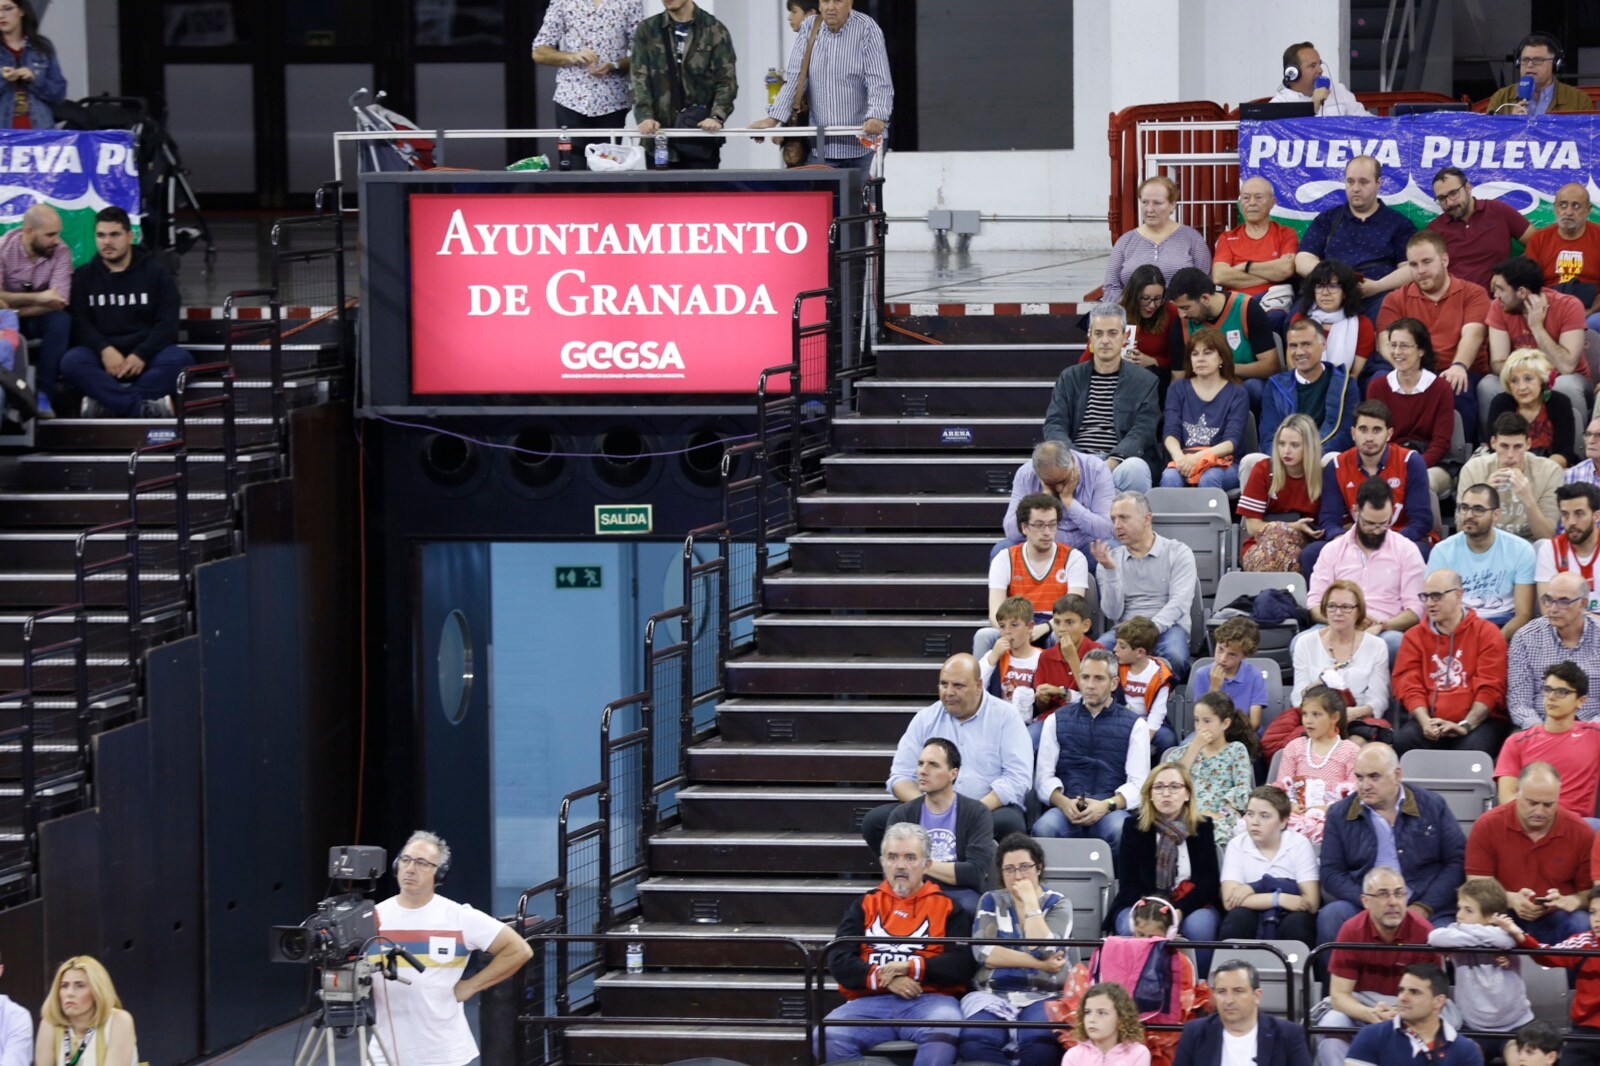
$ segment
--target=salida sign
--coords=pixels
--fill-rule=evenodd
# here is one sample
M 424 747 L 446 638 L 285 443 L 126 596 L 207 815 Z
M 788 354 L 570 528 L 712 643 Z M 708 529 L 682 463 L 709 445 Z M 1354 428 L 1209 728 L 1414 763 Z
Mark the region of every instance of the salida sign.
M 417 394 L 655 392 L 730 393 L 754 391 L 760 370 L 788 360 L 792 301 L 798 292 L 827 286 L 828 231 L 833 215 L 833 196 L 823 191 L 778 192 L 562 194 L 423 194 L 410 197 L 412 291 L 412 391 Z

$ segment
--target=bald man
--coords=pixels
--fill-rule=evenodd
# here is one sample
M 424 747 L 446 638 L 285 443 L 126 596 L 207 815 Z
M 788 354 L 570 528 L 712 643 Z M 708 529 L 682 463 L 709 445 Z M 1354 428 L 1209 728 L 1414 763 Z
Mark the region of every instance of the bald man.
M 1586 811 L 1576 813 L 1567 801 L 1562 773 L 1551 762 L 1528 758 L 1534 749 L 1562 750 L 1541 740 L 1542 728 L 1515 734 L 1502 752 L 1495 769 L 1501 804 L 1475 821 L 1467 842 L 1464 865 L 1466 877 L 1494 877 L 1502 884 L 1519 925 L 1545 943 L 1554 943 L 1589 928 L 1585 894 L 1592 884 L 1591 855 L 1594 832 L 1583 819 L 1594 810 L 1595 763 L 1600 760 L 1600 724 L 1567 721 L 1567 728 L 1582 727 L 1573 744 L 1573 756 L 1589 762 L 1584 778 L 1589 796 Z M 1558 691 L 1553 700 L 1573 703 L 1575 695 L 1570 679 L 1556 677 L 1550 687 Z
M 22 226 L 0 237 L 0 299 L 19 315 L 22 337 L 40 341 L 36 382 L 41 417 L 51 414 L 52 395 L 58 387 L 60 363 L 70 343 L 71 321 L 67 309 L 70 300 L 73 264 L 71 250 L 62 239 L 62 220 L 51 206 L 37 202 L 24 212 Z
M 1417 747 L 1497 753 L 1511 729 L 1506 713 L 1507 643 L 1499 628 L 1465 605 L 1463 583 L 1459 572 L 1440 568 L 1426 575 L 1420 595 L 1425 610 L 1422 623 L 1407 630 L 1395 661 L 1392 689 L 1396 703 L 1412 716 L 1396 726 L 1394 746 L 1401 753 Z
M 1024 723 L 1014 705 L 984 690 L 978 660 L 965 652 L 948 658 L 940 668 L 938 700 L 916 714 L 899 741 L 886 786 L 894 801 L 871 810 L 862 820 L 862 835 L 877 855 L 890 813 L 897 805 L 920 797 L 917 781 L 919 755 L 930 739 L 941 737 L 954 743 L 961 753 L 961 771 L 955 786 L 957 793 L 979 800 L 991 811 L 997 838 L 1026 831 L 1023 807 L 1032 784 L 1033 746 Z
M 1275 285 L 1292 282 L 1295 277 L 1294 258 L 1299 246 L 1298 237 L 1294 230 L 1270 218 L 1270 213 L 1276 202 L 1272 186 L 1265 178 L 1256 176 L 1241 183 L 1238 204 L 1243 224 L 1225 232 L 1218 238 L 1212 271 L 1213 279 L 1224 288 L 1259 297 Z
M 1548 666 L 1569 661 L 1591 678 L 1600 678 L 1600 620 L 1585 610 L 1591 595 L 1590 587 L 1580 574 L 1561 571 L 1540 585 L 1539 604 L 1542 616 L 1520 629 L 1512 640 L 1508 657 L 1507 704 L 1513 727 L 1521 731 L 1539 725 L 1544 720 L 1543 673 Z M 1585 700 L 1574 711 L 1579 720 L 1593 720 L 1600 716 L 1600 704 Z
M 1600 330 L 1600 224 L 1590 221 L 1591 202 L 1585 184 L 1570 183 L 1557 190 L 1555 202 L 1555 224 L 1532 231 L 1525 243 L 1525 256 L 1538 264 L 1543 272 L 1546 284 L 1582 300 L 1589 313 L 1587 328 Z

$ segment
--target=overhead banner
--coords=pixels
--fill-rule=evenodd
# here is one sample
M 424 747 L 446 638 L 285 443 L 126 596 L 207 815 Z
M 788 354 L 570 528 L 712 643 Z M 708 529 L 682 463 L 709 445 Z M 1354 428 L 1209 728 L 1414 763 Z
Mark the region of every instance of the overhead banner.
M 94 215 L 110 205 L 124 209 L 138 226 L 142 204 L 133 135 L 127 131 L 102 131 L 22 130 L 0 129 L 0 234 L 21 225 L 23 213 L 37 202 L 53 206 L 63 219 L 63 238 L 72 249 L 74 265 L 81 265 L 94 256 Z
M 1499 199 L 1528 216 L 1537 227 L 1554 222 L 1554 198 L 1559 187 L 1575 181 L 1588 187 L 1592 202 L 1600 205 L 1600 115 L 1577 115 L 1531 118 L 1455 112 L 1437 112 L 1393 117 L 1320 117 L 1239 123 L 1240 181 L 1260 175 L 1272 184 L 1277 201 L 1273 216 L 1301 231 L 1318 212 L 1344 203 L 1344 166 L 1355 156 L 1370 155 L 1382 164 L 1380 194 L 1384 202 L 1406 214 L 1420 228 L 1441 213 L 1432 195 L 1432 178 L 1438 170 L 1452 165 L 1468 173 L 1477 199 Z
M 825 191 L 729 193 L 417 194 L 410 198 L 410 257 L 412 284 L 412 390 L 414 394 L 751 393 L 763 369 L 790 361 L 793 300 L 799 292 L 827 287 L 833 197 Z

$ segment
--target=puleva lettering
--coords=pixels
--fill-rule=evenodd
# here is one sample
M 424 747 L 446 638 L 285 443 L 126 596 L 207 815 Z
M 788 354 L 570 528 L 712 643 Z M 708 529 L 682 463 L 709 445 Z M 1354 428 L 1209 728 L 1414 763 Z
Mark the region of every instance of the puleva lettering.
M 1272 160 L 1278 167 L 1330 168 L 1341 169 L 1353 158 L 1360 155 L 1372 156 L 1385 166 L 1399 167 L 1402 161 L 1398 142 L 1392 139 L 1334 139 L 1326 141 L 1299 139 L 1282 140 L 1269 134 L 1256 134 L 1250 139 L 1249 168 L 1258 168 L 1265 160 Z
M 571 370 L 685 370 L 684 361 L 675 342 L 669 341 L 663 345 L 654 341 L 639 343 L 628 341 L 617 342 L 599 341 L 591 343 L 572 341 L 562 347 L 561 357 L 562 365 Z
M 1462 141 L 1443 136 L 1425 136 L 1420 169 L 1428 170 L 1449 164 L 1460 168 L 1507 169 L 1579 170 L 1581 165 L 1577 143 L 1571 140 L 1555 141 L 1510 141 L 1478 140 Z

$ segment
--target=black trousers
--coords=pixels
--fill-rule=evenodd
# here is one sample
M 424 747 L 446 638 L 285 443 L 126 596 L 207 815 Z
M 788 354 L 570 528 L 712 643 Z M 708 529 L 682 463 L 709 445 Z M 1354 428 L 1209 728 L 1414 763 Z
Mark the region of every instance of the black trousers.
M 617 129 L 626 126 L 630 111 L 626 109 L 596 116 L 588 116 L 555 103 L 556 125 L 570 130 L 591 129 Z M 574 138 L 573 143 L 573 170 L 587 170 L 586 146 L 599 142 L 600 138 L 580 139 Z M 552 171 L 559 167 L 558 153 L 552 152 L 550 156 Z
M 1225 940 L 1232 939 L 1251 940 L 1259 938 L 1258 927 L 1261 913 L 1240 906 L 1224 913 L 1218 932 L 1218 939 Z M 1299 912 L 1289 912 L 1280 916 L 1275 939 L 1296 940 L 1309 945 L 1317 943 L 1315 913 Z
M 1399 755 L 1416 748 L 1429 748 L 1439 750 L 1477 751 L 1492 756 L 1496 755 L 1510 733 L 1510 725 L 1506 720 L 1493 717 L 1487 719 L 1464 736 L 1453 735 L 1437 740 L 1430 740 L 1424 737 L 1420 724 L 1407 712 L 1395 730 L 1394 748 Z

